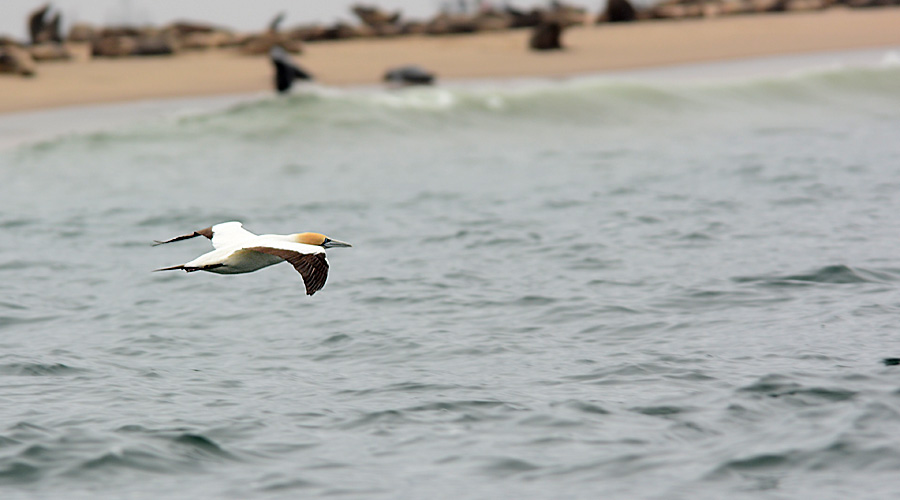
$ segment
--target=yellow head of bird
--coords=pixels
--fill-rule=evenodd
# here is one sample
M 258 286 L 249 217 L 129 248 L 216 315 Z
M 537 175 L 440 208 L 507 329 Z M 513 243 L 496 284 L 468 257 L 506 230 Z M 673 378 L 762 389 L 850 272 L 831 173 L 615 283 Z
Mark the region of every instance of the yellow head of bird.
M 337 240 L 332 239 L 324 235 L 319 233 L 306 232 L 292 235 L 294 240 L 299 243 L 324 247 L 322 248 L 343 247 L 351 247 L 351 244 Z

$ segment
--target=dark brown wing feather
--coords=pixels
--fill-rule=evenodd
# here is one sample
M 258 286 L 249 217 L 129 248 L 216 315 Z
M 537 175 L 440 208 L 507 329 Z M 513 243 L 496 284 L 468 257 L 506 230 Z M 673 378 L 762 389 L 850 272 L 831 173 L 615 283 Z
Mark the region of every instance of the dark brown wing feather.
M 327 277 L 329 267 L 324 252 L 319 253 L 305 254 L 293 251 L 268 247 L 253 247 L 248 249 L 251 250 L 277 256 L 289 262 L 302 276 L 306 289 L 308 295 L 312 295 L 317 291 L 324 287 Z
M 193 238 L 199 236 L 203 236 L 211 240 L 213 236 L 212 226 L 207 228 L 192 232 L 192 233 L 176 237 L 168 240 L 162 241 L 155 241 L 154 246 L 183 240 Z

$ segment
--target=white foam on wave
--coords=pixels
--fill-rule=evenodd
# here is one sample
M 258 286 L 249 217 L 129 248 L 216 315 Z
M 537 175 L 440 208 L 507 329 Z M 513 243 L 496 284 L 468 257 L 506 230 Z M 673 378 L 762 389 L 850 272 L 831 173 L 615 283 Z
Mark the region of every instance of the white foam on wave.
M 371 100 L 377 104 L 382 104 L 394 108 L 408 108 L 437 111 L 450 109 L 458 104 L 458 97 L 455 93 L 440 87 L 430 87 L 428 88 L 412 88 L 375 92 L 370 95 Z
M 900 66 L 900 51 L 889 51 L 884 54 L 879 64 L 883 67 L 896 67 Z

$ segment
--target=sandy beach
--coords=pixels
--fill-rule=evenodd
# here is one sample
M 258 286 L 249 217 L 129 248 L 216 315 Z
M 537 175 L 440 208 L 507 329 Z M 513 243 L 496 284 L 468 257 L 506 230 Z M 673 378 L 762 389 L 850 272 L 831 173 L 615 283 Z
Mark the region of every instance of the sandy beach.
M 561 77 L 609 71 L 787 54 L 900 45 L 900 8 L 851 10 L 836 8 L 818 12 L 754 15 L 675 21 L 649 21 L 616 25 L 606 24 L 568 28 L 562 37 L 566 50 L 542 53 L 527 50 L 528 30 L 436 37 L 421 36 L 310 43 L 295 61 L 315 75 L 321 84 L 340 86 L 377 84 L 387 67 L 415 62 L 435 72 L 441 80 L 520 77 L 524 76 Z M 54 107 L 147 99 L 219 95 L 270 90 L 272 70 L 266 57 L 241 56 L 228 49 L 174 56 L 42 63 L 35 78 L 0 77 L 0 113 L 42 109 Z

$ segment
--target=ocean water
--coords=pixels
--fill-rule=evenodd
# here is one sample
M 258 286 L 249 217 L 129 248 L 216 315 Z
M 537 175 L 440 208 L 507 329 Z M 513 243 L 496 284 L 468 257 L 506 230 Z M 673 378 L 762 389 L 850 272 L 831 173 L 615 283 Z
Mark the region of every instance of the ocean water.
M 503 85 L 490 83 L 398 91 L 303 89 L 286 98 L 259 97 L 205 112 L 134 121 L 101 131 L 65 134 L 0 150 L 0 497 L 11 498 L 182 498 L 685 499 L 892 498 L 900 488 L 900 369 L 892 359 L 900 356 L 900 68 L 887 55 L 884 64 L 715 80 L 670 81 L 603 77 Z M 286 263 L 244 276 L 149 272 L 154 268 L 187 262 L 210 248 L 202 238 L 151 248 L 153 242 L 231 219 L 260 234 L 317 231 L 355 245 L 329 251 L 331 270 L 325 289 L 308 298 L 298 274 Z

